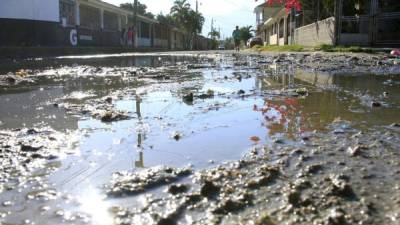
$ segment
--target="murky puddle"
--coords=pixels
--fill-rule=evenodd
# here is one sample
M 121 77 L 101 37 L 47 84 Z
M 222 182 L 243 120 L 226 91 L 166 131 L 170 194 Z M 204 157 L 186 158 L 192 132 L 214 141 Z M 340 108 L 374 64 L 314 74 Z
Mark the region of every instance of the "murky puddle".
M 1 221 L 14 224 L 40 224 L 71 223 L 113 224 L 109 213 L 110 207 L 114 205 L 132 206 L 144 199 L 140 195 L 127 198 L 112 198 L 105 195 L 104 187 L 114 172 L 138 170 L 163 165 L 177 167 L 189 167 L 200 170 L 238 159 L 255 146 L 270 145 L 282 140 L 294 146 L 301 144 L 303 135 L 309 132 L 326 132 L 329 124 L 338 119 L 352 121 L 355 127 L 366 130 L 372 127 L 392 124 L 399 121 L 400 93 L 398 76 L 379 76 L 325 75 L 301 72 L 294 76 L 287 73 L 288 69 L 280 71 L 278 66 L 260 66 L 250 57 L 240 59 L 239 64 L 232 55 L 154 56 L 150 55 L 96 58 L 74 58 L 34 61 L 31 73 L 40 74 L 33 84 L 2 87 L 0 91 L 0 129 L 51 127 L 59 131 L 77 131 L 79 138 L 75 152 L 53 160 L 49 167 L 56 167 L 43 175 L 39 175 L 41 184 L 33 182 L 22 184 L 1 193 Z M 109 105 L 114 110 L 126 112 L 129 118 L 113 122 L 104 122 L 79 110 L 71 112 L 61 105 L 66 103 L 84 105 L 91 101 L 99 101 L 103 104 L 108 95 L 112 101 Z M 44 189 L 55 190 L 37 199 L 29 199 L 29 192 Z M 0 71 L 18 71 L 22 68 L 29 69 L 26 64 L 12 67 L 3 66 Z M 157 188 L 151 192 L 156 193 L 164 189 Z M 92 102 L 92 107 L 96 106 L 98 102 Z

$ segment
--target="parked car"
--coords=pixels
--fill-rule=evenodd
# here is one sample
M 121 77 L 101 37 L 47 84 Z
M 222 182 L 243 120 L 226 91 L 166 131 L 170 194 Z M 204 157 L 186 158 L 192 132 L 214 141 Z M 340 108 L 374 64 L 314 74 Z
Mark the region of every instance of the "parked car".
M 261 38 L 259 37 L 252 37 L 254 38 L 250 38 L 247 43 L 247 45 L 250 49 L 251 48 L 256 45 L 261 45 L 262 47 L 263 43 L 263 42 Z
M 225 50 L 225 46 L 222 44 L 221 43 L 218 47 L 218 50 Z

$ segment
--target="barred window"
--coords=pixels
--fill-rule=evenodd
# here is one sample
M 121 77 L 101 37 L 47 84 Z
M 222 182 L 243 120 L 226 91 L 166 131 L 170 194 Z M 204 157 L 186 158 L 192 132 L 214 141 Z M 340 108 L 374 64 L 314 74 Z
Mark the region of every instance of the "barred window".
M 145 38 L 150 38 L 150 25 L 149 23 L 141 22 L 140 27 L 141 31 L 140 29 L 141 32 L 139 33 L 141 34 L 140 37 Z
M 112 13 L 110 12 L 104 11 L 103 19 L 104 23 L 104 29 L 109 30 L 118 30 L 119 27 L 118 22 L 118 18 L 117 14 Z
M 64 25 L 68 26 L 72 26 L 76 25 L 75 20 L 75 10 L 74 3 L 70 1 L 65 1 L 65 0 L 60 2 L 60 22 Z
M 81 5 L 80 6 L 80 20 L 81 26 L 88 28 L 95 29 L 100 29 L 101 25 L 100 24 L 100 10 L 89 6 Z

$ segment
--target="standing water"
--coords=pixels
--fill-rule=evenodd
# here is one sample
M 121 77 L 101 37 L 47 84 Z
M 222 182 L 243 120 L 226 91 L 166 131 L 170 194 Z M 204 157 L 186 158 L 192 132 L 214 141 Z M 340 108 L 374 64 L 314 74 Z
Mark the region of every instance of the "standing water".
M 399 210 L 375 209 L 383 203 L 399 208 L 398 188 L 381 194 L 374 189 L 359 190 L 353 188 L 351 200 L 330 199 L 330 207 L 305 190 L 309 182 L 323 188 L 329 174 L 355 175 L 345 180 L 355 186 L 366 187 L 379 185 L 399 187 L 399 150 L 400 76 L 385 72 L 377 75 L 353 72 L 339 73 L 312 69 L 296 65 L 294 60 L 275 60 L 275 56 L 218 54 L 176 54 L 110 55 L 27 60 L 1 66 L 0 107 L 1 170 L 0 175 L 0 221 L 5 224 L 193 224 L 230 223 L 238 218 L 244 221 L 267 219 L 273 224 L 298 221 L 300 225 L 313 221 L 328 221 L 332 209 L 349 216 L 338 217 L 339 224 L 342 218 L 351 224 L 362 221 L 366 224 L 396 224 L 399 220 Z M 262 168 L 261 162 L 279 167 L 282 181 L 254 183 L 258 175 L 243 173 L 240 163 L 248 160 L 248 155 L 261 151 L 253 172 Z M 217 174 L 225 166 L 236 173 L 222 176 L 242 179 L 236 186 L 247 195 L 260 194 L 262 201 L 226 200 L 234 190 L 224 190 L 235 180 L 220 178 L 210 181 L 207 174 Z M 361 210 L 355 202 L 376 208 L 368 213 L 374 218 L 354 216 L 352 210 Z M 319 213 L 311 212 L 310 205 L 324 209 Z M 295 188 L 297 182 L 305 182 L 301 188 Z M 197 194 L 205 199 L 195 201 Z M 370 162 L 373 166 L 359 167 Z M 297 171 L 307 171 L 300 176 Z M 369 199 L 374 194 L 380 198 Z M 280 204 L 290 208 L 283 210 Z

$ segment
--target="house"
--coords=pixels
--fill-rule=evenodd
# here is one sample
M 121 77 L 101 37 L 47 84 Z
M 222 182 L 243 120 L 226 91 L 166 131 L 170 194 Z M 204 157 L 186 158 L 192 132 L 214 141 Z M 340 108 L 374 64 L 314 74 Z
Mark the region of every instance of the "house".
M 354 45 L 371 46 L 400 45 L 400 1 L 395 0 L 308 0 L 303 2 L 302 11 L 295 11 L 294 9 L 287 11 L 282 4 L 274 4 L 264 3 L 257 6 L 254 10 L 256 15 L 257 29 L 257 35 L 263 39 L 265 45 L 277 45 L 298 44 L 306 46 L 315 46 L 321 44 Z
M 182 50 L 186 49 L 184 42 L 186 34 L 178 29 L 160 24 L 157 20 L 140 15 L 134 16 L 133 11 L 129 11 L 108 3 L 98 0 L 1 0 L 0 15 L 0 46 L 114 46 L 121 46 L 121 39 L 125 31 L 130 27 L 135 27 L 135 41 L 134 46 L 141 48 L 149 48 Z

